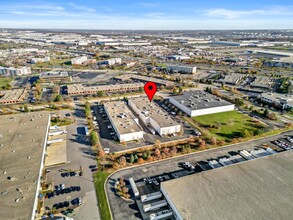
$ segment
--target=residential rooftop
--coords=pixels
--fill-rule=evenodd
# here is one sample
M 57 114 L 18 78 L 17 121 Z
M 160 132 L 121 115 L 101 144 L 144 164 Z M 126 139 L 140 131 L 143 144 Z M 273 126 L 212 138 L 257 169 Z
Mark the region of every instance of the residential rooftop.
M 224 106 L 232 105 L 231 103 L 209 93 L 199 90 L 193 90 L 195 91 L 190 91 L 184 92 L 182 95 L 174 96 L 169 97 L 172 98 L 179 103 L 189 109 L 194 110 L 204 109 L 217 107 Z
M 293 151 L 286 151 L 281 153 L 237 164 L 219 168 L 161 183 L 162 190 L 165 191 L 183 218 L 191 220 L 203 219 L 207 220 L 218 219 L 232 220 L 237 219 L 242 220 L 259 219 L 257 220 L 278 219 L 292 219 L 293 211 L 292 207 L 293 201 L 293 174 L 292 170 L 293 164 Z
M 114 102 L 108 102 L 104 104 L 104 105 L 116 127 L 118 130 L 120 134 L 125 134 L 142 131 L 140 127 L 135 121 L 136 118 L 124 101 L 116 101 Z
M 49 124 L 49 113 L 45 112 L 39 112 L 35 113 L 15 114 L 12 115 L 0 116 L 0 192 L 0 219 L 12 219 L 16 220 L 31 219 L 37 190 L 37 184 L 40 179 L 41 167 L 44 151 L 45 142 Z
M 133 102 L 138 109 L 140 111 L 146 116 L 144 117 L 149 117 L 151 118 L 158 123 L 161 128 L 166 127 L 177 125 L 179 124 L 171 118 L 169 114 L 160 107 L 154 102 L 150 102 L 148 98 L 144 97 L 136 97 L 138 98 L 134 98 L 128 99 L 132 102 Z

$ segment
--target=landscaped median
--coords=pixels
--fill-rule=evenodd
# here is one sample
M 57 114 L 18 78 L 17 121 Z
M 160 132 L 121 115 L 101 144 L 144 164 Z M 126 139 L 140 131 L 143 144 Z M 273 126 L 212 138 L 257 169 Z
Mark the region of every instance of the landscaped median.
M 101 220 L 111 220 L 111 216 L 109 206 L 104 188 L 105 180 L 106 182 L 107 178 L 111 173 L 100 171 L 95 173 L 94 174 L 94 180 L 97 198 L 98 200 L 99 208 L 100 212 Z

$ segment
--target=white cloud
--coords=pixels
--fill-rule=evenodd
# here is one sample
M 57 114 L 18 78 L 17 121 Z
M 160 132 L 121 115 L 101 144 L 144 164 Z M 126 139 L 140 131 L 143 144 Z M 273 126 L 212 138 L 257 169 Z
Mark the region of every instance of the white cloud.
M 211 9 L 203 11 L 205 15 L 212 17 L 222 17 L 230 19 L 237 18 L 250 15 L 259 15 L 263 16 L 278 15 L 292 15 L 293 13 L 289 6 L 286 8 L 282 7 L 274 7 L 270 8 L 261 9 L 251 10 L 232 10 L 220 8 L 215 9 Z
M 94 9 L 86 6 L 80 5 L 78 5 L 73 3 L 69 3 L 69 6 L 74 9 L 77 10 L 88 13 L 94 13 L 97 11 Z
M 139 2 L 138 4 L 143 7 L 153 7 L 151 8 L 155 7 L 159 7 L 160 5 L 160 3 L 156 2 L 158 3 L 152 2 L 153 3 L 147 2 Z

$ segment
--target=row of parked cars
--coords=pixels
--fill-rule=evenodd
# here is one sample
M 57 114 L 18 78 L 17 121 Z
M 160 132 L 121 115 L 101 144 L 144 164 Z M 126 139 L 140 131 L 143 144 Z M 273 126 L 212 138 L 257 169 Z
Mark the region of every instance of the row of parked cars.
M 288 144 L 290 143 L 293 143 L 293 138 L 291 137 L 287 137 L 287 141 L 290 142 L 288 143 L 287 142 L 281 139 L 275 140 L 274 139 L 273 143 L 282 148 L 286 150 L 290 150 L 293 149 L 293 145 L 292 144 Z
M 76 198 L 71 201 L 72 202 L 66 201 L 54 204 L 53 207 L 53 208 L 58 209 L 68 208 L 70 205 L 71 204 L 73 206 L 80 206 L 82 203 L 82 198 Z
M 54 197 L 57 196 L 70 193 L 73 192 L 78 192 L 82 189 L 81 188 L 80 186 L 72 186 L 67 188 L 63 187 L 62 188 L 59 184 L 58 186 L 55 186 L 55 190 L 52 192 L 46 194 L 46 198 L 49 199 Z M 60 184 L 63 185 L 65 184 Z
M 188 170 L 191 171 L 195 170 L 195 167 L 189 162 L 180 162 L 178 165 L 178 166 Z
M 61 173 L 61 176 L 64 177 L 69 177 L 78 176 L 79 175 L 78 172 L 72 171 L 70 172 L 65 172 Z

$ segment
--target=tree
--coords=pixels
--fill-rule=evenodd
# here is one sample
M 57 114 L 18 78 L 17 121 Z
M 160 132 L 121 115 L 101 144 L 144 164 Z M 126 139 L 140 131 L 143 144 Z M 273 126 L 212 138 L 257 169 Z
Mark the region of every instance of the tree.
M 104 92 L 102 91 L 98 91 L 97 94 L 98 97 L 102 97 L 104 94 Z
M 179 94 L 182 94 L 183 90 L 183 88 L 181 87 L 179 87 Z
M 92 146 L 96 146 L 98 142 L 98 136 L 96 132 L 95 131 L 91 131 L 90 134 L 90 139 Z
M 132 155 L 134 154 L 131 154 L 130 159 L 130 163 L 133 164 L 135 160 L 134 156 Z
M 99 157 L 102 159 L 106 158 L 105 157 L 105 152 L 102 148 L 99 152 Z
M 248 130 L 244 130 L 241 134 L 241 137 L 246 138 L 251 136 L 251 134 Z
M 217 139 L 214 137 L 211 138 L 211 143 L 212 145 L 216 145 L 217 143 Z
M 27 105 L 24 105 L 24 112 L 29 112 L 29 109 Z
M 267 108 L 266 108 L 263 113 L 263 116 L 266 117 L 268 116 L 269 112 Z
M 159 148 L 155 149 L 154 154 L 156 158 L 160 159 L 161 157 L 161 153 L 159 149 L 157 149 Z
M 119 156 L 119 164 L 123 166 L 127 165 L 126 164 L 126 160 L 125 156 L 121 156 L 120 158 Z
M 143 88 L 141 86 L 139 89 L 140 94 L 142 91 L 143 93 Z
M 55 97 L 54 102 L 60 102 L 62 100 L 62 96 L 59 94 Z
M 142 158 L 140 158 L 137 160 L 138 164 L 143 164 L 144 163 L 144 159 Z
M 161 141 L 157 139 L 155 142 L 155 146 L 159 148 L 161 145 Z

